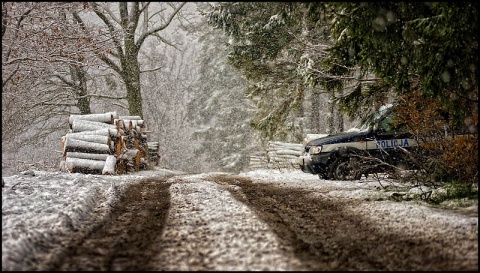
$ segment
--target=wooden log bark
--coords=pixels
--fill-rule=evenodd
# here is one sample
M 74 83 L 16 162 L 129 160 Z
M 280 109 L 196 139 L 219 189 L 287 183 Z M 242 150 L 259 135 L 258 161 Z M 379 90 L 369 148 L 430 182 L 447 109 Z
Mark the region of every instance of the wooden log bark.
M 67 152 L 66 155 L 67 158 L 79 158 L 84 159 L 99 160 L 106 161 L 109 155 L 110 154 L 104 154 L 90 153 L 72 152 Z
M 137 171 L 140 169 L 141 157 L 142 159 L 141 152 L 137 149 L 128 149 L 126 153 L 127 159 L 127 171 Z
M 286 149 L 301 150 L 303 146 L 302 144 L 294 143 L 288 143 L 271 141 L 268 144 L 268 149 Z
M 111 155 L 109 155 L 106 160 L 105 163 L 102 173 L 104 175 L 112 175 L 116 174 L 115 170 L 116 162 L 117 160 L 115 156 Z
M 86 159 L 76 158 L 69 158 L 67 157 L 66 161 L 65 159 L 67 169 L 71 173 L 77 172 L 84 173 L 89 173 L 100 174 L 103 170 L 105 163 L 105 161 L 97 160 Z
M 148 143 L 148 138 L 146 134 L 142 133 L 139 134 L 139 139 L 141 144 L 143 147 L 147 147 Z
M 69 124 L 71 129 L 72 127 L 74 119 L 75 120 L 82 120 L 98 122 L 112 124 L 114 124 L 114 118 L 115 120 L 118 116 L 116 112 L 106 112 L 108 113 L 96 114 L 76 115 L 70 115 L 69 120 Z
M 143 119 L 139 116 L 120 116 L 117 118 L 124 120 L 141 120 Z
M 146 159 L 144 158 L 146 157 L 141 157 L 140 160 L 139 168 L 140 170 L 144 170 L 148 168 L 148 163 Z
M 148 142 L 145 138 L 146 143 L 147 155 L 148 162 L 149 160 L 154 166 L 158 166 L 160 158 L 159 149 L 159 142 Z
M 65 145 L 66 137 L 64 136 L 62 136 L 61 141 L 62 152 L 62 156 L 65 156 Z
M 73 132 L 94 131 L 104 129 L 117 129 L 115 125 L 99 122 L 84 120 L 78 119 L 74 119 L 72 125 L 72 130 Z
M 110 129 L 106 128 L 102 129 L 90 131 L 72 132 L 71 132 L 67 134 L 76 135 L 97 135 L 108 136 L 112 138 L 113 139 L 121 136 L 121 132 L 120 131 L 116 129 L 112 129 Z
M 274 141 L 269 141 L 266 150 L 266 154 L 260 153 L 250 156 L 250 161 L 249 168 L 256 168 L 263 167 L 279 169 L 280 168 L 299 168 L 296 163 L 296 161 L 301 154 L 304 147 L 302 144 L 294 143 L 289 143 Z
M 110 136 L 91 134 L 83 134 L 73 133 L 69 133 L 65 135 L 66 139 L 66 140 L 73 139 L 103 144 L 106 144 L 110 146 L 111 140 Z
M 132 131 L 128 131 L 128 134 L 125 135 L 125 144 L 127 149 L 132 149 L 136 148 L 135 146 L 135 142 L 136 134 Z
M 296 156 L 300 156 L 302 152 L 301 150 L 290 150 L 282 149 L 284 150 L 279 150 L 269 151 L 269 154 L 276 155 L 287 155 Z
M 144 127 L 144 121 L 142 120 L 135 120 L 123 119 L 124 123 L 127 130 L 135 130 L 139 131 L 140 129 Z M 140 128 L 136 129 L 138 128 L 134 128 L 138 126 Z
M 159 146 L 159 142 L 147 142 L 147 144 L 149 148 L 149 149 L 154 150 L 158 150 Z
M 147 136 L 143 130 L 145 123 L 143 119 L 139 116 L 118 116 L 115 111 L 102 114 L 78 115 L 71 115 L 69 118 L 69 133 L 62 137 L 61 143 L 63 156 L 65 157 L 65 165 L 68 160 L 71 172 L 83 172 L 87 173 L 98 172 L 106 174 L 123 173 L 130 171 L 136 171 L 147 168 L 152 157 L 158 163 L 158 141 L 155 146 L 152 152 L 148 147 L 148 141 Z M 99 161 L 106 162 L 101 169 Z
M 142 132 L 141 127 L 142 126 L 140 126 L 137 124 L 136 123 L 133 127 L 133 130 L 135 130 L 139 136 Z
M 117 130 L 121 130 L 125 131 L 126 130 L 125 125 L 125 124 L 124 120 L 120 119 L 116 119 L 115 118 L 114 123 L 116 126 Z
M 249 168 L 252 169 L 261 169 L 268 168 L 268 162 L 265 156 L 266 155 L 251 155 L 250 157 Z
M 127 151 L 126 142 L 127 136 L 122 136 L 118 138 L 115 141 L 114 155 L 117 157 L 118 157 L 122 154 L 123 154 Z
M 121 157 L 117 157 L 116 168 L 116 173 L 119 174 L 123 174 L 127 173 L 127 168 L 126 159 L 124 157 L 120 156 Z
M 67 152 L 77 152 L 90 153 L 107 154 L 111 154 L 112 152 L 109 145 L 105 144 L 90 142 L 74 139 L 66 139 L 65 144 L 65 148 L 62 155 L 66 155 Z
M 133 126 L 133 123 L 131 121 L 127 120 L 123 120 L 125 129 L 126 132 L 130 132 Z
M 272 157 L 270 158 L 270 162 L 289 162 L 293 160 L 295 160 L 298 158 L 294 156 L 289 156 L 291 157 Z

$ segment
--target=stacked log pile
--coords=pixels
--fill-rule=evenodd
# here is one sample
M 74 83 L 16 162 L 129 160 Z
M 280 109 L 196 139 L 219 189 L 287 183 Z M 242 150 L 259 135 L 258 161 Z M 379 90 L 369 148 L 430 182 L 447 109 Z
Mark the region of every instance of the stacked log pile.
M 122 174 L 133 171 L 137 171 L 145 169 L 149 166 L 148 145 L 144 121 L 138 116 L 117 116 L 117 112 L 109 112 L 104 114 L 72 115 L 69 118 L 69 131 L 66 135 L 62 137 L 62 148 L 63 164 L 69 172 L 75 172 L 110 175 L 115 174 Z M 153 147 L 155 142 L 151 142 Z
M 260 151 L 261 152 L 257 152 L 251 155 L 250 156 L 249 168 L 252 169 L 267 169 L 268 167 L 268 160 L 266 154 L 266 152 Z
M 148 157 L 154 166 L 158 166 L 160 157 L 159 150 L 159 143 L 157 142 L 147 142 L 148 153 Z
M 267 157 L 269 164 L 270 168 L 282 169 L 284 168 L 288 169 L 291 168 L 298 169 L 299 167 L 297 163 L 298 156 L 300 156 L 302 152 L 303 145 L 301 144 L 293 143 L 277 142 L 269 141 L 267 149 Z
M 298 156 L 300 156 L 302 152 L 303 148 L 302 144 L 271 141 L 267 145 L 266 153 L 262 154 L 257 154 L 250 156 L 250 163 L 249 167 L 252 169 L 266 168 L 269 169 L 299 169 L 297 162 Z

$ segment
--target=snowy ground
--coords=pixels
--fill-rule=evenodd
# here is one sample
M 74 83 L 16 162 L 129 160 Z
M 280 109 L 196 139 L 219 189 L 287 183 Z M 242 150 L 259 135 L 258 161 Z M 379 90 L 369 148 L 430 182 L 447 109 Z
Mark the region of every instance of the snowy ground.
M 151 176 L 165 175 L 173 172 L 166 170 L 147 171 L 118 176 L 106 176 L 74 173 L 31 171 L 27 171 L 20 174 L 2 178 L 6 184 L 2 189 L 2 270 L 17 270 L 16 264 L 22 263 L 23 257 L 36 252 L 37 241 L 47 240 L 56 235 L 73 230 L 84 228 L 82 221 L 93 212 L 99 200 L 102 200 L 101 206 L 105 212 L 117 201 L 119 196 L 129 183 L 134 183 L 140 179 Z
M 111 206 L 117 201 L 119 196 L 128 185 L 150 176 L 163 176 L 175 172 L 160 169 L 153 171 L 144 171 L 127 175 L 113 176 L 90 175 L 53 172 L 32 171 L 3 178 L 6 186 L 2 188 L 2 270 L 18 270 L 23 258 L 37 251 L 38 240 L 48 240 L 59 234 L 78 229 L 84 228 L 82 221 L 92 214 L 99 212 L 98 200 L 101 200 L 102 213 L 106 213 Z M 323 181 L 316 176 L 296 171 L 257 170 L 239 174 L 242 176 L 250 178 L 257 183 L 278 183 L 278 187 L 310 189 L 312 195 L 323 195 L 328 198 L 367 199 L 385 199 L 393 193 L 381 189 L 377 180 L 346 181 Z M 478 237 L 478 202 L 465 209 L 470 215 L 445 210 L 435 209 L 414 202 L 381 202 L 381 206 L 372 207 L 364 203 L 354 209 L 360 214 L 370 215 L 373 221 L 387 225 L 395 232 L 396 225 L 382 216 L 394 214 L 407 221 L 428 221 L 445 228 L 445 233 L 454 230 L 473 233 Z M 201 197 L 205 199 L 205 195 L 211 193 L 213 198 L 210 205 L 207 199 L 200 202 L 205 208 L 198 211 L 208 213 L 201 219 L 208 219 L 214 217 L 225 217 L 225 222 L 230 218 L 235 221 L 235 216 L 227 211 L 221 215 L 211 214 L 222 210 L 212 210 L 211 206 L 218 208 L 217 203 L 240 206 L 243 214 L 253 214 L 249 209 L 233 198 L 219 196 L 214 183 L 201 180 L 208 174 L 181 177 L 199 180 L 195 183 L 180 183 L 171 185 L 172 201 L 180 201 L 185 191 L 192 192 L 188 198 Z M 391 181 L 382 181 L 392 187 L 402 186 Z M 288 270 L 288 265 L 286 264 L 280 268 Z M 259 229 L 265 229 L 260 223 Z M 249 250 L 240 250 L 245 254 Z

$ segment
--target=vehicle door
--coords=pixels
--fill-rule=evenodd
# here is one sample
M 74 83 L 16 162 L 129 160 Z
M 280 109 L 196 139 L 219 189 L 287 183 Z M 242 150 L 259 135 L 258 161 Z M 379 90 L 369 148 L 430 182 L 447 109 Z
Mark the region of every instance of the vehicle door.
M 381 118 L 374 124 L 372 138 L 367 141 L 367 149 L 370 155 L 391 164 L 395 162 L 402 161 L 405 156 L 405 149 L 407 150 L 417 145 L 416 141 L 412 139 L 411 134 L 407 132 L 405 126 L 401 124 L 396 124 L 394 120 L 395 116 L 395 112 L 391 112 Z

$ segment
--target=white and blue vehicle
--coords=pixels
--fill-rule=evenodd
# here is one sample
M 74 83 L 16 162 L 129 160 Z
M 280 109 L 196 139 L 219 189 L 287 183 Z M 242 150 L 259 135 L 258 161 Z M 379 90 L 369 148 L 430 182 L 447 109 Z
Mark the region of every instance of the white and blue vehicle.
M 404 169 L 411 169 L 416 168 L 410 156 L 410 152 L 418 147 L 418 143 L 409 132 L 406 131 L 404 126 L 394 126 L 393 118 L 395 114 L 391 105 L 380 109 L 379 113 L 373 116 L 358 128 L 353 128 L 348 131 L 323 137 L 309 141 L 305 146 L 301 155 L 298 159 L 298 163 L 303 172 L 319 175 L 320 179 L 345 180 L 360 179 L 362 174 L 367 175 L 371 173 L 379 173 L 397 167 Z

